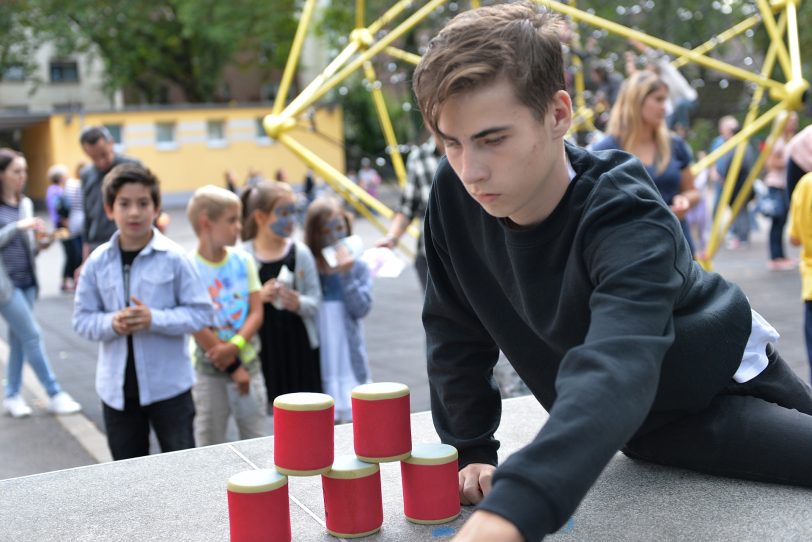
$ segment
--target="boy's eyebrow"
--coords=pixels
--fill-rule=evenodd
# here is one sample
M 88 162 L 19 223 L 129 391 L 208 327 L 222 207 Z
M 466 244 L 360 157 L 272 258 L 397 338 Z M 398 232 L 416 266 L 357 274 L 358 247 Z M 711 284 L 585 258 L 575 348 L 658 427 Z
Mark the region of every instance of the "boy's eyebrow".
M 471 138 L 473 140 L 479 139 L 493 134 L 499 132 L 507 130 L 512 126 L 508 125 L 505 125 L 503 126 L 499 126 L 488 128 L 479 132 L 475 133 Z
M 509 125 L 504 125 L 502 126 L 498 126 L 487 128 L 476 133 L 471 136 L 471 140 L 481 139 L 490 135 L 510 129 L 513 126 Z M 437 133 L 441 139 L 445 140 L 449 140 L 456 141 L 456 138 L 446 135 L 437 128 Z

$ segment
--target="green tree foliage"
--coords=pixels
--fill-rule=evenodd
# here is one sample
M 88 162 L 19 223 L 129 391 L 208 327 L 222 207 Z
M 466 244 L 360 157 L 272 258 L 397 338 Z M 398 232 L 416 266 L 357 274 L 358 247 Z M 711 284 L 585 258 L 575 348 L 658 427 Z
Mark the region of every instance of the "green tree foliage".
M 105 64 L 108 88 L 135 88 L 147 102 L 156 102 L 167 83 L 172 83 L 182 89 L 188 102 L 216 101 L 225 66 L 237 62 L 269 70 L 284 64 L 295 30 L 295 0 L 153 0 L 148 2 L 128 0 L 28 0 L 28 14 L 31 27 L 39 29 L 55 40 L 62 52 L 89 51 L 97 53 Z
M 33 52 L 36 47 L 37 39 L 37 30 L 28 28 L 24 21 L 29 11 L 28 1 L 22 0 L 5 0 L 0 3 L 0 80 L 5 74 L 10 74 L 10 70 L 21 70 L 20 75 L 27 77 L 31 74 L 35 67 Z

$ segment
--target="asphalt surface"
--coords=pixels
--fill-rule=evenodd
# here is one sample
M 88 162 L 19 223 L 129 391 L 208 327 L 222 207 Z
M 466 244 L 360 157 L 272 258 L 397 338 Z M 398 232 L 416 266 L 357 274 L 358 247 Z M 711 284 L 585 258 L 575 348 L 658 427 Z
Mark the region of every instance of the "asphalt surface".
M 110 460 L 105 440 L 99 400 L 94 388 L 97 345 L 76 336 L 71 327 L 73 297 L 58 290 L 64 255 L 60 246 L 53 246 L 39 256 L 38 265 L 41 293 L 35 312 L 44 335 L 48 354 L 61 386 L 83 405 L 83 413 L 76 415 L 56 417 L 46 413 L 47 397 L 32 372 L 26 367 L 23 395 L 34 409 L 34 415 L 24 419 L 13 419 L 6 415 L 0 416 L 0 479 L 30 475 L 53 470 L 89 465 Z M 413 269 L 410 265 L 398 278 L 380 278 L 375 280 L 373 309 L 365 320 L 367 346 L 374 381 L 402 381 L 410 386 L 413 412 L 427 410 L 429 406 L 427 381 L 425 371 L 425 343 L 420 317 L 422 294 Z M 753 307 L 770 321 L 782 335 L 778 348 L 796 372 L 808 381 L 809 373 L 803 336 L 803 308 L 800 298 L 800 279 L 797 271 L 771 271 L 767 269 L 766 222 L 762 221 L 760 230 L 753 233 L 750 245 L 734 251 L 722 249 L 714 262 L 716 270 L 740 285 L 748 296 Z M 170 209 L 172 220 L 167 235 L 186 248 L 192 248 L 196 241 L 181 209 Z M 355 229 L 370 247 L 380 235 L 368 222 L 359 219 Z M 4 376 L 8 349 L 5 341 L 0 341 L 0 370 Z M 5 323 L 0 318 L 0 337 L 6 337 Z M 788 246 L 790 256 L 798 258 L 798 250 Z

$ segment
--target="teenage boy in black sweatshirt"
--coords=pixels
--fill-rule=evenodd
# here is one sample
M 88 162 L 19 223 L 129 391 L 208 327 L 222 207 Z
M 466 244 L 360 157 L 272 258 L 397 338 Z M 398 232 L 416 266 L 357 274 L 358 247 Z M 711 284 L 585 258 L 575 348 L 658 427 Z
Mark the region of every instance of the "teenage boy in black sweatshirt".
M 563 21 L 528 4 L 504 4 L 460 14 L 432 41 L 414 75 L 414 89 L 426 122 L 448 153 L 436 173 L 424 226 L 429 278 L 424 310 L 433 418 L 440 437 L 460 450 L 460 501 L 480 506 L 454 540 L 537 540 L 564 524 L 618 449 L 635 458 L 731 477 L 812 486 L 812 393 L 772 348 L 778 333 L 751 308 L 741 290 L 716 274 L 704 272 L 692 259 L 679 224 L 638 160 L 619 150 L 593 154 L 563 142 L 571 121 L 571 100 L 564 88 L 561 48 L 557 33 Z M 493 436 L 500 419 L 500 396 L 491 374 L 501 348 L 550 417 L 533 440 L 496 469 L 498 443 Z

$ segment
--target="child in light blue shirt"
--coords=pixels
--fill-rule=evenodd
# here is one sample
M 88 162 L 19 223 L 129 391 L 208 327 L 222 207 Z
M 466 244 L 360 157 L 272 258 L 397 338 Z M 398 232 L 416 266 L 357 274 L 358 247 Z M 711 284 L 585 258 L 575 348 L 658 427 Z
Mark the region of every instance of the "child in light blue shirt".
M 96 389 L 102 400 L 108 441 L 114 460 L 148 455 L 150 425 L 155 431 L 163 452 L 194 447 L 193 421 L 194 409 L 191 393 L 194 377 L 185 335 L 210 325 L 212 318 L 211 302 L 196 271 L 179 246 L 160 233 L 153 225 L 160 210 L 160 196 L 158 180 L 150 171 L 137 164 L 122 164 L 111 170 L 104 179 L 102 187 L 106 214 L 119 228 L 110 241 L 93 251 L 84 266 L 76 292 L 73 325 L 77 334 L 100 344 L 96 378 Z

